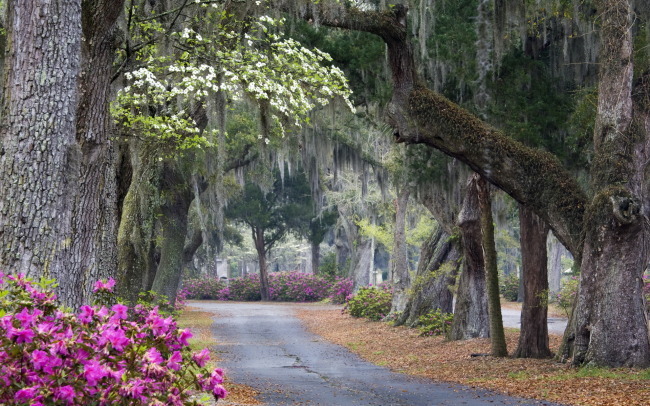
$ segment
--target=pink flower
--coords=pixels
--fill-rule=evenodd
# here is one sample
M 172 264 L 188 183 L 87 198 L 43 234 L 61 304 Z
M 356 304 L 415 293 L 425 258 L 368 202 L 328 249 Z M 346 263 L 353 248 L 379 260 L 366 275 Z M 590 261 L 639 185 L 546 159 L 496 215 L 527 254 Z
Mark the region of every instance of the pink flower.
M 36 391 L 36 389 L 32 387 L 33 388 L 25 388 L 18 390 L 14 396 L 14 400 L 21 403 L 24 402 L 29 401 L 34 399 Z
M 179 330 L 179 341 L 185 346 L 189 346 L 189 342 L 187 340 L 194 336 L 193 335 L 189 329 Z
M 207 362 L 210 358 L 210 351 L 206 348 L 204 348 L 201 352 L 197 353 L 194 354 L 192 358 L 196 362 L 199 367 L 204 367 Z
M 112 310 L 114 314 L 113 318 L 120 319 L 126 319 L 127 317 L 128 306 L 127 306 L 120 304 L 116 304 L 112 306 Z
M 180 367 L 180 362 L 182 362 L 182 356 L 180 352 L 179 351 L 175 351 L 169 358 L 167 363 L 167 367 L 171 369 L 176 371 L 180 370 L 181 366 Z
M 146 361 L 158 364 L 162 363 L 164 359 L 163 358 L 159 351 L 155 348 L 151 348 L 146 352 L 144 357 Z
M 115 284 L 115 280 L 113 278 L 109 278 L 106 282 L 100 280 L 95 283 L 93 291 L 95 293 L 101 290 L 105 290 L 109 292 L 112 292 Z
M 225 398 L 228 394 L 227 390 L 221 385 L 216 385 L 213 389 L 213 393 L 215 397 L 221 399 Z
M 84 376 L 89 386 L 97 386 L 98 382 L 106 376 L 108 375 L 105 369 L 99 362 L 95 360 L 90 360 L 84 367 Z
M 54 389 L 54 396 L 56 400 L 61 400 L 65 401 L 69 404 L 73 403 L 76 394 L 73 387 L 69 385 L 67 385 L 62 387 Z
M 86 324 L 90 323 L 93 319 L 95 312 L 94 308 L 93 308 L 89 306 L 85 305 L 80 308 L 81 312 L 79 313 L 78 318 L 81 323 Z
M 36 350 L 31 353 L 32 362 L 33 364 L 35 369 L 38 370 L 42 369 L 49 361 L 49 356 L 46 352 L 40 350 Z

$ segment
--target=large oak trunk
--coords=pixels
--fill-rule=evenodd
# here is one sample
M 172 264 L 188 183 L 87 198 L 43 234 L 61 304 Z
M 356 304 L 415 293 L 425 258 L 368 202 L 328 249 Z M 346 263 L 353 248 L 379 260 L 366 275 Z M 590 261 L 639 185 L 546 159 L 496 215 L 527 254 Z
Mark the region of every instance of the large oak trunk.
M 463 253 L 463 262 L 461 275 L 458 281 L 453 323 L 449 335 L 450 340 L 462 340 L 479 337 L 484 338 L 490 336 L 485 265 L 482 245 L 483 241 L 480 220 L 481 216 L 478 193 L 478 175 L 473 175 L 468 180 L 466 193 L 458 220 L 458 224 L 461 234 Z
M 83 38 L 81 49 L 81 72 L 79 84 L 80 96 L 77 118 L 77 141 L 81 151 L 79 173 L 69 175 L 79 181 L 79 191 L 73 205 L 73 234 L 66 262 L 66 280 L 77 289 L 63 289 L 59 296 L 66 305 L 75 307 L 91 301 L 92 288 L 95 281 L 115 276 L 117 256 L 116 250 L 118 221 L 117 200 L 116 154 L 110 140 L 112 125 L 109 113 L 110 87 L 113 70 L 113 62 L 118 43 L 115 35 L 117 19 L 122 9 L 123 0 L 97 0 L 83 2 L 82 28 Z
M 514 353 L 514 357 L 525 358 L 546 358 L 552 355 L 549 348 L 547 316 L 548 300 L 547 257 L 546 242 L 549 229 L 545 223 L 529 209 L 520 204 L 519 209 L 521 250 L 522 260 L 522 278 L 525 291 L 521 315 L 521 328 L 518 346 Z
M 453 294 L 450 288 L 455 284 L 456 277 L 460 263 L 460 246 L 458 238 L 452 238 L 445 232 L 441 226 L 437 226 L 428 239 L 423 243 L 420 253 L 420 258 L 414 281 L 411 286 L 405 309 L 395 322 L 396 325 L 416 326 L 419 321 L 419 317 L 425 315 L 430 311 L 438 309 L 445 313 L 453 313 Z
M 408 186 L 403 186 L 398 190 L 397 197 L 395 204 L 396 208 L 394 234 L 394 241 L 392 261 L 392 280 L 394 292 L 393 296 L 391 313 L 403 312 L 407 303 L 408 295 L 408 291 L 411 281 L 408 265 L 406 237 L 406 215 L 410 193 Z
M 72 210 L 79 188 L 78 181 L 80 150 L 75 140 L 78 99 L 78 81 L 80 68 L 81 0 L 33 1 L 12 0 L 7 3 L 7 52 L 5 69 L 2 119 L 0 131 L 0 195 L 0 270 L 24 273 L 31 277 L 47 276 L 57 278 L 60 284 L 58 292 L 63 298 L 70 297 L 80 281 L 68 277 L 68 260 L 74 234 Z
M 193 196 L 187 180 L 178 166 L 178 162 L 168 161 L 163 163 L 161 175 L 161 194 L 163 198 L 160 208 L 160 260 L 152 286 L 152 290 L 167 297 L 171 303 L 175 302 L 177 292 L 180 285 L 184 255 L 185 238 L 187 234 L 188 218 L 188 212 Z

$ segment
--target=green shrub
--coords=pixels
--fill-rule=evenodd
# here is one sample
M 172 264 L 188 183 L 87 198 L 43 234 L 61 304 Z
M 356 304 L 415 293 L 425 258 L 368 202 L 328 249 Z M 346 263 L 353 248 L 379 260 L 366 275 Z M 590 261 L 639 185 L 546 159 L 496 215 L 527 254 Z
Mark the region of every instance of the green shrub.
M 379 286 L 361 287 L 347 302 L 343 310 L 354 317 L 362 317 L 377 321 L 383 319 L 390 312 L 392 301 L 392 288 L 388 285 Z
M 502 296 L 507 300 L 512 302 L 517 301 L 518 297 L 519 285 L 519 278 L 516 273 L 512 273 L 508 275 L 500 275 L 499 280 L 499 289 Z
M 425 315 L 418 317 L 420 334 L 421 336 L 446 335 L 451 327 L 453 319 L 453 313 L 443 313 L 440 309 L 436 309 L 429 312 Z
M 561 289 L 555 296 L 554 298 L 560 308 L 561 307 L 565 312 L 568 318 L 575 299 L 578 291 L 579 283 L 579 276 L 573 276 L 563 280 Z

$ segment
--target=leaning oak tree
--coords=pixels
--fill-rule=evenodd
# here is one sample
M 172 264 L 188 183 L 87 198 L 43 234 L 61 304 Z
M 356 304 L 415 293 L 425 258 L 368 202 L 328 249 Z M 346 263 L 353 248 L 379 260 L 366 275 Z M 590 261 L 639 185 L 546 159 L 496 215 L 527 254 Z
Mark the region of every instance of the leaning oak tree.
M 594 136 L 594 157 L 591 169 L 592 196 L 588 197 L 576 180 L 552 154 L 531 149 L 509 138 L 442 96 L 426 88 L 418 77 L 406 26 L 407 8 L 398 4 L 387 11 L 362 10 L 351 4 L 342 5 L 322 2 L 298 7 L 280 0 L 274 4 L 303 18 L 311 19 L 325 25 L 369 32 L 379 36 L 386 42 L 393 83 L 393 94 L 388 114 L 397 142 L 421 143 L 440 150 L 464 162 L 486 179 L 532 210 L 545 221 L 581 265 L 581 285 L 575 314 L 565 336 L 564 354 L 578 364 L 644 367 L 650 365 L 650 342 L 642 294 L 641 275 L 648 260 L 647 199 L 648 185 L 643 176 L 648 159 L 650 132 L 650 72 L 645 72 L 633 82 L 632 30 L 634 21 L 629 0 L 600 0 L 595 2 L 601 18 L 601 43 L 598 114 Z

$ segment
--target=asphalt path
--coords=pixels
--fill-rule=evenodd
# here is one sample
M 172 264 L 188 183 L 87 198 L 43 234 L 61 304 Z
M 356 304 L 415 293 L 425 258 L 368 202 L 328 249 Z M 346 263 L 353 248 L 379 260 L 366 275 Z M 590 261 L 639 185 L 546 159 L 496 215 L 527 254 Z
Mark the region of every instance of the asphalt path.
M 506 308 L 502 308 L 502 318 L 504 326 L 505 327 L 521 328 L 520 315 L 520 310 L 510 309 Z M 550 317 L 547 319 L 548 323 L 548 332 L 554 334 L 563 335 L 567 325 L 567 318 L 554 318 Z
M 261 392 L 261 401 L 270 406 L 281 405 L 367 406 L 374 405 L 388 406 L 407 405 L 411 406 L 430 405 L 558 405 L 553 403 L 510 397 L 483 390 L 411 377 L 367 362 L 344 348 L 330 343 L 320 337 L 308 332 L 294 315 L 295 310 L 306 305 L 281 303 L 237 302 L 191 302 L 190 306 L 215 313 L 216 317 L 213 326 L 213 333 L 218 342 L 216 350 L 220 353 L 220 365 L 232 381 L 250 386 Z M 318 307 L 307 305 L 313 309 Z

